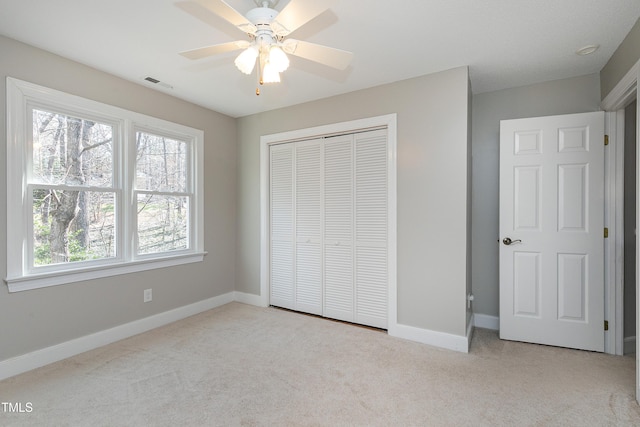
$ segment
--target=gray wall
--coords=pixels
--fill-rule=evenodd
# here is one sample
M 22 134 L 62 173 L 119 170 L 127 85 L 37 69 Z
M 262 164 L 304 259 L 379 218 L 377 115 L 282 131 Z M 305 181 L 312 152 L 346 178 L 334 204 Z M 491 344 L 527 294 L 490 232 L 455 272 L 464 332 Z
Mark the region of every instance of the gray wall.
M 600 73 L 601 97 L 603 100 L 615 86 L 633 66 L 640 58 L 640 18 L 632 28 L 623 41 L 614 53 Z
M 467 254 L 468 135 L 468 71 L 466 67 L 456 69 L 282 109 L 245 117 L 238 119 L 238 197 L 237 290 L 253 294 L 260 293 L 260 213 L 259 136 L 392 113 L 398 114 L 398 196 L 397 205 L 398 227 L 398 320 L 401 324 L 459 335 L 465 335 L 466 319 Z
M 636 141 L 637 102 L 633 102 L 625 108 L 625 130 L 624 161 L 624 294 L 623 298 L 624 304 L 624 337 L 635 337 L 636 333 L 636 297 L 636 234 L 635 230 L 636 226 Z
M 472 107 L 472 151 L 473 189 L 472 212 L 472 269 L 474 301 L 474 312 L 494 316 L 499 314 L 498 248 L 499 192 L 499 120 L 518 118 L 598 111 L 600 102 L 599 79 L 597 74 L 584 76 L 521 87 L 474 95 Z
M 209 253 L 204 262 L 175 267 L 9 294 L 5 284 L 0 287 L 0 360 L 3 360 L 225 293 L 233 291 L 235 279 L 234 263 L 235 251 L 236 177 L 236 137 L 235 120 L 228 117 L 37 49 L 0 36 L 0 136 L 0 169 L 6 164 L 6 101 L 6 77 L 9 76 L 105 103 L 203 130 L 205 135 L 205 248 Z M 6 223 L 6 173 L 0 174 L 0 225 Z M 6 277 L 6 228 L 4 224 L 0 230 L 0 277 Z M 153 303 L 142 303 L 143 289 L 153 287 Z

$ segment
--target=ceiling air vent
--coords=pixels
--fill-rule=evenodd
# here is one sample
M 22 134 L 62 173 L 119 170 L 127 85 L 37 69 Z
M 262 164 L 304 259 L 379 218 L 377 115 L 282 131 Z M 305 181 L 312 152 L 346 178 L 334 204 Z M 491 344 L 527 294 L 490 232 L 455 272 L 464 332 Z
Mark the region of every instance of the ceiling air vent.
M 157 84 L 161 86 L 169 89 L 173 89 L 173 86 L 172 86 L 152 77 L 148 76 L 144 78 L 144 80 L 154 84 Z

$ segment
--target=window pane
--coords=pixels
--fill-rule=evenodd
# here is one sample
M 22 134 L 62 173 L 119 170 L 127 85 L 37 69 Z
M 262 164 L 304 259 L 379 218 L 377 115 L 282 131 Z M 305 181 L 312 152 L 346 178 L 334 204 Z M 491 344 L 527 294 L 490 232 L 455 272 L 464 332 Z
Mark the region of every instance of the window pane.
M 84 185 L 102 187 L 111 187 L 113 171 L 113 127 L 110 125 L 57 113 L 33 109 L 33 177 L 36 182 L 55 184 Z
M 138 230 L 138 254 L 145 254 L 165 252 L 174 250 L 187 249 L 189 244 L 188 235 L 189 201 L 187 197 L 180 197 L 145 194 L 138 194 L 137 200 L 138 206 L 137 222 Z
M 34 265 L 38 266 L 108 258 L 115 256 L 115 193 L 109 192 L 96 192 L 43 189 L 33 189 L 33 224 L 34 228 L 33 243 L 33 251 Z
M 185 192 L 187 179 L 187 144 L 183 141 L 175 140 L 143 132 L 136 132 L 137 147 L 136 168 L 136 187 L 142 190 L 180 192 Z

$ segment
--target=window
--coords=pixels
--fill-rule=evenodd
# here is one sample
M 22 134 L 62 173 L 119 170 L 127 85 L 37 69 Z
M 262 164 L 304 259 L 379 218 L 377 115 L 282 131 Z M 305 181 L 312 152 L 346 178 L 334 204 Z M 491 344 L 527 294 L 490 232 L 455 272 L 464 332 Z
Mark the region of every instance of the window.
M 204 257 L 203 242 L 202 161 L 203 135 L 201 131 L 81 98 L 13 79 L 7 78 L 7 162 L 8 276 L 6 280 L 11 292 L 198 261 Z

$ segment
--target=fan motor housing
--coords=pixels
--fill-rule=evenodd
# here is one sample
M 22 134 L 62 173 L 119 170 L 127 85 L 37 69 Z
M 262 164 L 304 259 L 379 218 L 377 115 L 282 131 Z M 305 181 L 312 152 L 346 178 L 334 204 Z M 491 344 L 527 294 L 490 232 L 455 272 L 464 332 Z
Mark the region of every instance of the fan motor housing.
M 280 1 L 278 0 L 254 0 L 254 1 L 258 7 L 265 7 L 274 8 L 277 4 Z
M 279 13 L 278 11 L 267 7 L 260 7 L 251 9 L 247 12 L 246 17 L 250 22 L 257 26 L 260 25 L 266 25 L 270 24 L 273 20 Z

